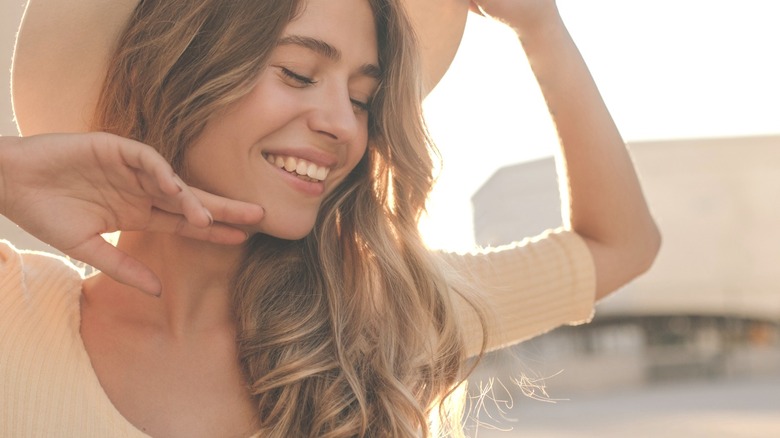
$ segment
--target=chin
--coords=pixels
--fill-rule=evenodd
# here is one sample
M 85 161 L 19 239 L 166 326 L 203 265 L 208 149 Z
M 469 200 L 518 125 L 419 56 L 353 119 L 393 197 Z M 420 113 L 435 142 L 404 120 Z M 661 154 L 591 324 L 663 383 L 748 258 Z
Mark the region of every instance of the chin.
M 267 214 L 257 229 L 253 231 L 268 235 L 279 239 L 290 240 L 299 240 L 304 238 L 310 234 L 314 227 L 315 219 L 308 219 L 298 218 L 294 219 L 282 217 L 277 218 Z

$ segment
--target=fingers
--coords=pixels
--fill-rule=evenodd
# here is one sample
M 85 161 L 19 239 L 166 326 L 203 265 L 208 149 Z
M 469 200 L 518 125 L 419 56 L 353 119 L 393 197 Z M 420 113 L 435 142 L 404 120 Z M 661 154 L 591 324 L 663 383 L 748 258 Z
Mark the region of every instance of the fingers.
M 186 218 L 180 215 L 170 213 L 156 209 L 154 209 L 151 214 L 148 226 L 145 231 L 160 232 L 175 234 L 186 237 L 226 245 L 237 245 L 245 242 L 248 237 L 244 231 L 238 229 L 224 224 L 216 223 L 207 227 L 198 227 L 188 222 Z
M 147 146 L 138 155 L 137 160 L 142 166 L 142 170 L 153 175 L 156 185 L 163 195 L 174 196 L 177 200 L 178 208 L 174 211 L 180 211 L 189 222 L 196 227 L 209 228 L 215 221 L 239 225 L 257 224 L 262 218 L 265 211 L 259 206 L 254 204 L 232 200 L 208 193 L 189 186 L 177 175 L 172 170 L 168 164 L 157 152 Z M 202 233 L 196 233 L 190 237 L 203 238 Z
M 116 137 L 112 138 L 119 142 L 119 153 L 124 163 L 135 171 L 144 189 L 150 196 L 163 198 L 174 197 L 175 201 L 163 201 L 168 205 L 177 205 L 172 211 L 181 212 L 191 224 L 201 227 L 207 227 L 215 221 L 209 211 L 203 206 L 190 187 L 182 181 L 180 177 L 176 175 L 168 162 L 154 149 L 147 145 L 127 139 Z
M 234 240 L 235 233 L 226 231 L 221 227 L 214 229 L 209 226 L 216 222 L 238 225 L 252 225 L 261 221 L 264 214 L 262 207 L 250 203 L 232 200 L 205 192 L 187 185 L 176 175 L 167 161 L 152 147 L 135 141 L 108 134 L 100 137 L 103 141 L 118 142 L 119 154 L 126 165 L 136 171 L 143 187 L 147 194 L 158 200 L 152 203 L 156 207 L 174 214 L 181 213 L 191 225 L 208 229 L 206 234 L 215 233 L 218 239 Z M 188 227 L 179 227 L 197 238 L 212 239 L 202 233 L 196 233 Z
M 106 141 L 116 143 L 118 152 L 125 165 L 137 171 L 140 171 L 153 176 L 162 192 L 169 195 L 175 195 L 183 190 L 182 189 L 172 168 L 165 158 L 160 155 L 154 148 L 145 144 L 129 139 L 105 133 L 98 133 L 99 136 Z
M 195 188 L 191 188 L 194 194 L 199 198 L 202 203 L 211 213 L 215 221 L 235 225 L 253 225 L 258 223 L 263 219 L 265 212 L 263 208 L 259 205 L 241 201 L 233 200 L 209 193 Z
M 187 236 L 213 241 L 205 235 L 216 230 L 219 240 L 227 234 L 222 232 L 220 227 L 214 228 L 214 224 L 220 222 L 224 224 L 241 225 L 251 225 L 259 223 L 264 215 L 264 209 L 256 204 L 233 200 L 216 195 L 188 186 L 184 182 L 180 182 L 182 190 L 172 198 L 163 196 L 152 203 L 158 211 L 168 213 L 171 217 L 165 217 L 165 221 L 157 224 L 164 231 L 172 232 L 171 227 L 175 224 L 180 230 L 186 230 Z M 195 232 L 191 226 L 202 228 L 205 232 Z M 229 233 L 229 242 L 234 242 L 235 234 Z M 163 216 L 158 214 L 155 219 L 160 220 Z M 185 225 L 183 219 L 190 224 Z
M 96 235 L 67 253 L 69 255 L 94 267 L 119 282 L 134 287 L 147 294 L 157 297 L 161 296 L 162 286 L 156 275 L 147 267 L 137 260 L 131 257 L 105 241 L 102 237 Z
M 178 176 L 174 175 L 174 179 L 181 190 L 176 196 L 180 199 L 182 213 L 191 224 L 200 227 L 207 227 L 214 223 L 215 219 L 207 207 L 202 204 L 200 199 L 196 196 L 193 188 L 186 185 Z

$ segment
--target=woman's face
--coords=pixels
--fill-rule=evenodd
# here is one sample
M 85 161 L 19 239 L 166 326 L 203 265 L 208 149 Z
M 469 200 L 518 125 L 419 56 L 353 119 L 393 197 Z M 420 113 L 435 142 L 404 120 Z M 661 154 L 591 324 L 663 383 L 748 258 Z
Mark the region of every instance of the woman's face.
M 188 184 L 219 195 L 259 204 L 265 208 L 266 214 L 262 222 L 249 231 L 260 232 L 286 239 L 301 239 L 311 231 L 323 199 L 337 187 L 359 162 L 366 149 L 368 138 L 368 103 L 377 86 L 379 74 L 374 18 L 367 0 L 307 0 L 304 13 L 288 24 L 277 46 L 251 92 L 219 114 L 210 119 L 196 143 L 187 151 L 186 162 Z

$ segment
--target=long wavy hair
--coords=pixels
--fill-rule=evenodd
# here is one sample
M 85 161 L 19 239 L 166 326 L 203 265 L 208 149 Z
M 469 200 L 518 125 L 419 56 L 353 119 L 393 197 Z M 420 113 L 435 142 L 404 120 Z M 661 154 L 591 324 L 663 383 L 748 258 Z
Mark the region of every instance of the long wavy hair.
M 256 406 L 263 437 L 407 437 L 460 434 L 462 400 L 450 396 L 466 377 L 466 350 L 452 301 L 462 294 L 435 255 L 424 247 L 417 224 L 434 181 L 433 158 L 438 156 L 426 130 L 421 111 L 421 75 L 413 30 L 398 0 L 368 0 L 374 12 L 379 58 L 383 74 L 370 108 L 369 148 L 357 167 L 323 203 L 313 231 L 302 240 L 288 241 L 257 234 L 245 245 L 245 254 L 232 282 L 239 359 Z M 114 54 L 94 118 L 94 127 L 155 145 L 179 172 L 186 174 L 183 157 L 210 117 L 248 93 L 286 25 L 302 11 L 304 0 L 201 0 L 171 1 L 141 0 Z

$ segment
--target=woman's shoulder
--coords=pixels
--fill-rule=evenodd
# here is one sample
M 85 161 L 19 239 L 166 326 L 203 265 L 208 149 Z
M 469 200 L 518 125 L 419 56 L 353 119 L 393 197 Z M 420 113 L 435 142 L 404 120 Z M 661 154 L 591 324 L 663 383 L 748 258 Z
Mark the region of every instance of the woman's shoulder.
M 0 401 L 0 436 L 145 436 L 125 424 L 105 396 L 94 373 L 80 335 L 80 297 L 83 272 L 65 258 L 48 253 L 19 250 L 6 241 L 0 241 Z
M 64 307 L 74 310 L 73 306 L 78 304 L 84 274 L 84 270 L 77 267 L 66 258 L 56 255 L 38 251 L 30 251 L 17 249 L 9 242 L 0 239 L 0 312 L 41 310 L 52 307 Z

